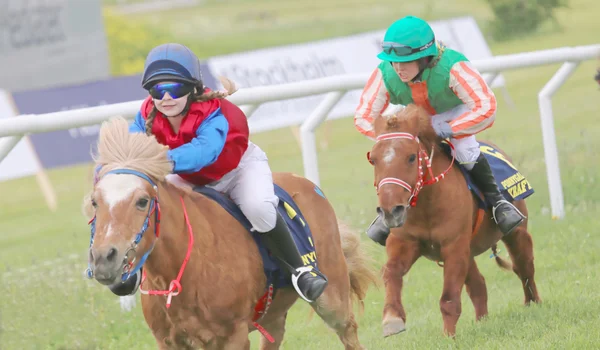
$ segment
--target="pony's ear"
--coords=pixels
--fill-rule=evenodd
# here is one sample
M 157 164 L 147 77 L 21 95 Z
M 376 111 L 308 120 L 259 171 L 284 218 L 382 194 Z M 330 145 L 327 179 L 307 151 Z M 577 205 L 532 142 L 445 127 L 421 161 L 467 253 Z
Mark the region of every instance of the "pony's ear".
M 411 107 L 417 115 L 418 120 L 417 129 L 418 127 L 417 134 L 420 138 L 424 140 L 435 141 L 441 139 L 436 133 L 432 125 L 433 117 L 427 110 L 419 106 L 413 105 Z
M 374 135 L 376 136 L 386 131 L 387 125 L 387 121 L 388 117 L 381 116 L 379 116 L 375 118 L 374 119 L 372 123 Z
M 432 117 L 428 113 L 424 113 L 420 115 L 419 126 L 419 130 L 418 134 L 421 139 L 432 141 L 441 141 L 441 138 L 437 134 L 434 129 L 432 123 Z
M 427 140 L 434 141 L 440 139 L 441 139 L 436 133 L 431 124 L 431 121 L 427 122 L 429 123 L 425 122 L 420 125 L 419 135 L 422 139 Z

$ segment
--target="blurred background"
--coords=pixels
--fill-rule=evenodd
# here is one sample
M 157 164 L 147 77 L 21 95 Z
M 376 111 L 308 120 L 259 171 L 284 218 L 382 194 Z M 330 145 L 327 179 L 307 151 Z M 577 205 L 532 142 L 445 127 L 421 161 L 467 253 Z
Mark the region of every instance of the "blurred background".
M 369 73 L 376 67 L 379 44 L 388 25 L 407 14 L 429 19 L 438 38 L 473 61 L 509 54 L 600 43 L 600 2 L 593 0 L 426 0 L 412 2 L 392 0 L 307 0 L 0 0 L 0 118 L 17 118 L 21 114 L 40 114 L 138 100 L 147 96 L 139 84 L 145 58 L 151 47 L 168 42 L 179 42 L 191 48 L 201 58 L 205 85 L 218 89 L 217 75 L 229 76 L 242 89 L 348 74 Z M 429 260 L 420 259 L 405 278 L 403 297 L 408 317 L 408 332 L 391 338 L 381 338 L 383 288 L 369 291 L 364 313 L 358 317 L 360 339 L 367 348 L 392 349 L 482 348 L 491 349 L 592 349 L 600 342 L 600 300 L 597 293 L 600 263 L 597 222 L 600 212 L 599 112 L 597 72 L 598 58 L 583 61 L 552 99 L 566 215 L 563 219 L 552 218 L 537 95 L 563 63 L 504 71 L 492 83 L 499 104 L 495 126 L 480 135 L 504 148 L 537 192 L 528 199 L 529 227 L 534 239 L 536 278 L 543 304 L 524 308 L 522 285 L 514 274 L 499 270 L 487 253 L 476 258 L 488 285 L 490 315 L 483 322 L 475 323 L 473 308 L 465 292 L 456 340 L 443 338 L 439 305 L 443 270 Z M 128 312 L 121 310 L 118 298 L 97 283 L 83 278 L 90 230 L 81 211 L 82 196 L 91 189 L 91 149 L 97 138 L 98 125 L 30 135 L 24 138 L 0 164 L 0 349 L 156 349 L 155 342 L 144 320 L 139 306 Z M 317 132 L 320 181 L 339 218 L 358 229 L 377 269 L 385 262 L 385 251 L 362 234 L 377 213 L 372 171 L 364 156 L 373 144 L 354 128 L 352 118 L 360 92 L 348 92 Z M 304 172 L 297 128 L 323 97 L 318 96 L 263 104 L 251 117 L 252 140 L 266 150 L 274 171 Z M 336 336 L 318 317 L 309 317 L 308 305 L 297 303 L 289 314 L 284 349 L 341 348 Z M 258 334 L 252 333 L 252 349 L 258 349 Z

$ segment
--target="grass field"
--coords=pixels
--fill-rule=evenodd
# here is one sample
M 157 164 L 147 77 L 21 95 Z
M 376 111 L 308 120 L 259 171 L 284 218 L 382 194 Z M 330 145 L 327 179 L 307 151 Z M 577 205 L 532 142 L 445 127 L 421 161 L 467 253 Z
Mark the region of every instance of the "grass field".
M 498 90 L 499 110 L 496 125 L 481 136 L 498 144 L 510 154 L 521 171 L 528 177 L 536 192 L 528 201 L 531 231 L 534 238 L 536 277 L 543 304 L 526 308 L 522 306 L 523 294 L 520 283 L 514 274 L 500 271 L 486 253 L 476 259 L 488 285 L 490 314 L 483 322 L 475 323 L 473 308 L 465 292 L 456 340 L 442 337 L 442 323 L 438 305 L 442 284 L 442 269 L 428 260 L 420 259 L 405 278 L 404 301 L 408 316 L 407 333 L 383 340 L 381 333 L 383 290 L 372 289 L 367 296 L 365 313 L 358 318 L 360 340 L 368 349 L 595 349 L 600 342 L 599 249 L 597 223 L 600 216 L 600 157 L 594 152 L 600 148 L 599 91 L 592 78 L 598 62 L 585 62 L 553 98 L 567 217 L 559 222 L 551 219 L 536 94 L 559 66 L 550 66 L 505 73 L 508 90 L 515 104 L 514 109 L 507 105 Z M 130 313 L 122 313 L 117 298 L 98 284 L 83 278 L 90 231 L 80 210 L 82 195 L 89 190 L 91 164 L 48 171 L 59 198 L 59 210 L 54 214 L 47 210 L 33 177 L 0 183 L 0 349 L 151 349 L 157 348 L 138 307 Z M 483 2 L 471 0 L 437 2 L 425 1 L 417 5 L 398 5 L 397 1 L 385 0 L 375 7 L 356 1 L 328 0 L 318 2 L 322 8 L 316 14 L 295 2 L 258 0 L 241 2 L 232 10 L 240 16 L 259 12 L 276 13 L 279 20 L 267 25 L 232 26 L 239 20 L 229 16 L 217 2 L 207 2 L 206 8 L 184 12 L 199 23 L 211 17 L 215 24 L 214 41 L 207 41 L 208 51 L 221 53 L 232 50 L 235 45 L 241 50 L 256 46 L 284 44 L 290 40 L 303 41 L 379 28 L 409 11 L 434 17 L 473 14 L 479 19 L 490 18 Z M 319 156 L 322 187 L 334 205 L 339 217 L 362 231 L 374 216 L 376 199 L 372 183 L 372 170 L 364 156 L 372 144 L 353 129 L 351 118 L 334 121 L 328 148 L 320 151 Z M 559 13 L 563 31 L 543 30 L 534 36 L 509 42 L 491 44 L 494 54 L 499 54 L 598 42 L 597 17 L 600 5 L 596 0 L 571 1 L 571 9 Z M 341 349 L 338 340 L 318 317 L 308 318 L 309 306 L 299 303 L 291 310 L 283 349 Z M 267 151 L 274 171 L 303 172 L 299 148 L 288 130 L 253 135 L 253 140 Z M 385 260 L 385 252 L 364 237 L 364 244 L 375 258 L 378 269 Z M 253 333 L 251 349 L 258 349 L 258 334 Z M 220 35 L 227 39 L 221 48 L 214 48 Z M 351 2 L 358 6 L 358 10 L 344 7 Z M 395 11 L 387 11 L 385 5 L 393 3 Z M 252 42 L 245 40 L 246 35 L 257 40 Z

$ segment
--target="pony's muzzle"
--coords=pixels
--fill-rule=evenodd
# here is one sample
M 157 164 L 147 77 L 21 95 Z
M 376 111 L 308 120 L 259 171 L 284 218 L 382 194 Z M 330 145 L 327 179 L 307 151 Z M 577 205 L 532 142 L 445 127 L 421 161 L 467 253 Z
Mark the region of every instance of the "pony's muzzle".
M 400 227 L 404 224 L 406 217 L 407 207 L 404 205 L 396 205 L 389 210 L 378 207 L 377 210 L 378 215 L 383 219 L 388 228 Z
M 112 284 L 118 276 L 118 271 L 120 267 L 119 252 L 117 248 L 113 246 L 102 248 L 90 248 L 89 255 L 90 266 L 92 266 L 93 274 L 95 279 L 102 284 Z

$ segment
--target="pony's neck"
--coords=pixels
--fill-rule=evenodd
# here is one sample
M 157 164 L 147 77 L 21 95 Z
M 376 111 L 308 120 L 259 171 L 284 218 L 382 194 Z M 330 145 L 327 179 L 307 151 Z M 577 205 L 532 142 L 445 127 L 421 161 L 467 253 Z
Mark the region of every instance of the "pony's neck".
M 424 186 L 419 193 L 417 205 L 415 209 L 437 212 L 439 207 L 444 201 L 438 200 L 445 196 L 449 189 L 449 184 L 453 182 L 452 177 L 456 176 L 454 169 L 448 172 L 439 182 Z M 433 163 L 431 169 L 434 177 L 438 176 L 447 170 L 451 163 L 451 159 L 447 156 L 445 151 L 440 147 L 439 142 L 426 139 L 421 139 L 423 149 L 428 155 Z M 422 167 L 426 181 L 432 179 L 426 163 L 423 159 Z
M 187 216 L 193 229 L 194 243 L 180 283 L 188 291 L 203 286 L 196 281 L 210 281 L 215 284 L 231 285 L 232 281 L 241 285 L 248 283 L 248 274 L 258 271 L 254 266 L 260 266 L 261 258 L 256 249 L 256 244 L 251 235 L 239 229 L 235 218 L 226 213 L 217 202 L 200 194 L 180 190 L 173 185 L 164 183 L 159 186 L 159 197 L 162 211 L 161 232 L 153 252 L 149 256 L 145 266 L 149 283 L 143 288 L 164 290 L 168 289 L 170 282 L 176 278 L 186 257 L 188 250 L 190 232 L 185 220 L 181 198 L 185 200 Z M 208 294 L 201 298 L 211 298 Z
M 214 237 L 212 231 L 200 232 L 190 232 L 184 216 L 184 207 L 180 198 L 186 199 L 187 194 L 182 193 L 171 184 L 161 183 L 158 190 L 161 213 L 160 236 L 156 242 L 153 252 L 149 256 L 145 266 L 149 279 L 155 278 L 154 284 L 159 284 L 158 288 L 167 288 L 170 281 L 176 277 L 188 252 L 190 234 L 194 234 L 194 244 L 191 253 L 195 256 L 202 256 L 207 248 L 211 246 L 211 241 Z M 189 205 L 190 201 L 186 200 L 185 210 L 190 222 L 201 220 L 202 212 L 195 200 L 194 205 Z M 184 276 L 191 270 L 195 270 L 194 274 L 198 273 L 198 265 L 194 266 L 188 262 L 185 271 Z M 170 280 L 155 280 L 159 276 L 163 276 Z

